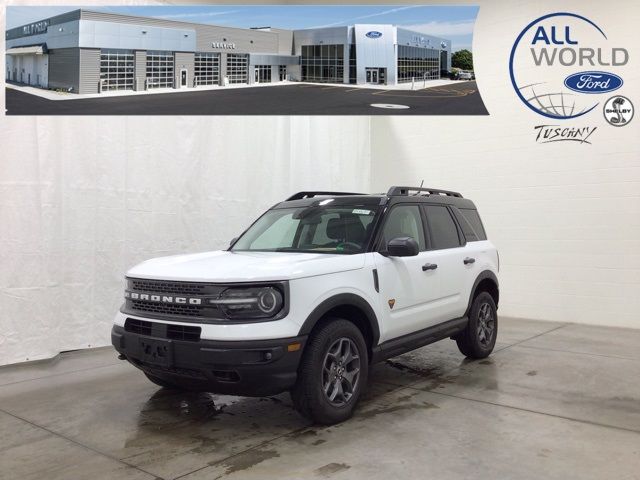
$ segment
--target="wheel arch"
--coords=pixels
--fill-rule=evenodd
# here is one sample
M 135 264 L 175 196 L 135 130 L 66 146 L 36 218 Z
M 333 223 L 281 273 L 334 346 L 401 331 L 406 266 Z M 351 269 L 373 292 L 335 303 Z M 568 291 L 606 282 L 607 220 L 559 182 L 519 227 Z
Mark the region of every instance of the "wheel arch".
M 369 359 L 371 359 L 372 349 L 379 343 L 380 333 L 378 320 L 374 310 L 367 300 L 360 296 L 352 293 L 343 293 L 332 296 L 320 303 L 309 315 L 301 327 L 299 335 L 310 335 L 316 326 L 322 323 L 323 319 L 331 317 L 336 317 L 343 318 L 355 324 L 362 332 L 368 347 Z
M 465 315 L 468 316 L 474 299 L 481 291 L 486 291 L 493 297 L 497 310 L 499 301 L 499 283 L 496 274 L 490 270 L 485 270 L 479 274 L 475 281 L 471 290 L 467 308 Z

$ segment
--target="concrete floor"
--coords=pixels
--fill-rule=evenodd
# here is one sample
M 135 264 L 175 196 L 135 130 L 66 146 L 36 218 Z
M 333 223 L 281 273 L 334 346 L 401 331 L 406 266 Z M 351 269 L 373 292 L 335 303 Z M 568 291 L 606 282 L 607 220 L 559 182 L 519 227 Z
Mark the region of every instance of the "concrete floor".
M 353 419 L 335 427 L 314 427 L 295 413 L 287 395 L 258 399 L 163 391 L 147 381 L 134 367 L 117 360 L 111 348 L 65 354 L 50 362 L 0 368 L 0 478 L 5 479 L 71 479 L 132 478 L 238 479 L 299 478 L 371 479 L 410 478 L 640 479 L 640 331 L 520 320 L 502 319 L 495 353 L 484 361 L 465 362 L 452 341 L 446 340 L 374 367 L 368 391 Z

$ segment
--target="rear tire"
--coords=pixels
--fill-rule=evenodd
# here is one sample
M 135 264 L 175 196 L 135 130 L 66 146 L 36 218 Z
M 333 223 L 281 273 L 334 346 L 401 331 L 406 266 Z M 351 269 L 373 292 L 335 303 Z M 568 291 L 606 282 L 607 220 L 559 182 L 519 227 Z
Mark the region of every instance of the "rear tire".
M 497 336 L 498 328 L 498 324 L 497 309 L 492 296 L 488 292 L 482 291 L 476 296 L 471 307 L 467 327 L 459 334 L 455 338 L 460 352 L 468 358 L 477 359 L 485 358 L 490 355 L 494 348 Z
M 330 425 L 338 423 L 350 418 L 367 382 L 368 374 L 368 353 L 364 338 L 360 330 L 351 322 L 338 318 L 330 318 L 311 336 L 305 348 L 299 368 L 297 382 L 290 393 L 296 410 L 301 414 L 319 424 Z
M 152 382 L 157 385 L 164 388 L 172 390 L 182 390 L 184 389 L 174 383 L 161 378 L 151 374 L 144 372 L 145 376 Z

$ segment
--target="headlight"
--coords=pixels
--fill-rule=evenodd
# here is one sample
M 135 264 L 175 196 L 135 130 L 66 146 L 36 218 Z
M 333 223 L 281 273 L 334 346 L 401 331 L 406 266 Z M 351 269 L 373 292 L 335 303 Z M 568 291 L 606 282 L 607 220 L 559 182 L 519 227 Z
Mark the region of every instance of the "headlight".
M 282 310 L 284 303 L 282 292 L 278 288 L 267 286 L 269 287 L 256 287 L 250 288 L 232 287 L 227 289 L 221 294 L 219 298 L 209 300 L 210 303 L 218 306 L 229 319 L 248 318 L 267 318 L 275 316 Z

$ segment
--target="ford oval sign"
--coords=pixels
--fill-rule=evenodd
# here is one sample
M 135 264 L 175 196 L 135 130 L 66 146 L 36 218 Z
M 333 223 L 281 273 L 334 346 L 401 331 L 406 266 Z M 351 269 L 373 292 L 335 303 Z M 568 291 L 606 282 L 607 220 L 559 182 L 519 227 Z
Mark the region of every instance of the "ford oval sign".
M 380 38 L 382 35 L 382 33 L 378 31 L 370 31 L 365 34 L 366 36 L 366 37 L 374 39 Z
M 595 94 L 610 92 L 621 87 L 623 83 L 623 79 L 614 74 L 600 71 L 587 71 L 573 74 L 568 76 L 564 81 L 564 85 L 571 90 L 582 93 Z

